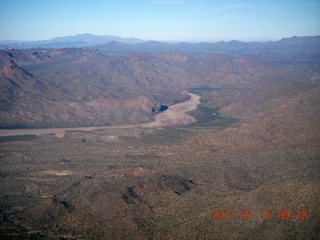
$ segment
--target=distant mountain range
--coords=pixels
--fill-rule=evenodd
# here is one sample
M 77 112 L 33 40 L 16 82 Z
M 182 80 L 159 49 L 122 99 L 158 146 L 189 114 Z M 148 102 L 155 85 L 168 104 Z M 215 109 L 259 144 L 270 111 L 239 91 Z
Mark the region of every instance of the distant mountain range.
M 155 41 L 147 41 L 135 38 L 125 38 L 114 36 L 100 36 L 89 34 L 81 34 L 76 36 L 60 37 L 54 38 L 50 40 L 32 41 L 25 42 L 6 40 L 0 42 L 0 49 L 18 49 L 23 50 L 30 49 L 32 50 L 64 48 L 95 48 L 102 54 L 120 54 L 136 52 L 163 52 L 180 51 L 187 54 L 201 54 L 214 53 L 237 54 L 273 55 L 278 53 L 282 53 L 278 57 L 282 57 L 284 53 L 289 53 L 292 55 L 298 55 L 308 50 L 311 55 L 320 49 L 320 36 L 295 37 L 285 38 L 278 41 L 268 41 L 244 42 L 236 40 L 229 41 L 190 43 L 186 42 L 170 43 Z
M 222 41 L 213 43 L 209 42 L 193 43 L 182 42 L 173 44 L 155 41 L 149 41 L 132 44 L 128 44 L 116 41 L 114 41 L 94 46 L 101 54 L 121 54 L 131 52 L 163 52 L 180 51 L 187 54 L 205 54 L 212 53 L 235 54 L 272 55 L 281 53 L 279 57 L 283 57 L 283 53 L 298 54 L 305 54 L 306 49 L 312 55 L 313 52 L 318 52 L 320 48 L 320 36 L 311 36 L 309 37 L 298 37 L 284 38 L 278 41 L 272 42 L 273 41 L 263 42 L 242 42 L 237 40 L 233 40 L 228 42 Z
M 55 48 L 76 47 L 87 47 L 110 42 L 115 41 L 128 44 L 132 44 L 144 42 L 145 41 L 140 39 L 134 38 L 121 38 L 123 37 L 105 35 L 101 36 L 90 34 L 81 34 L 73 36 L 59 37 L 54 38 L 49 40 L 27 41 L 23 41 L 5 40 L 0 41 L 0 48 L 14 48 L 18 49 L 39 48 Z

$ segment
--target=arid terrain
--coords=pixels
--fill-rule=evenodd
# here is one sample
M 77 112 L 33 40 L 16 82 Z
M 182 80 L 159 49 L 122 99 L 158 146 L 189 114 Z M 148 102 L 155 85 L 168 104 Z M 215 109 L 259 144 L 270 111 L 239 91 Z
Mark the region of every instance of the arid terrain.
M 248 44 L 233 42 L 212 46 L 212 52 L 203 54 L 203 45 L 187 45 L 193 51 L 140 52 L 105 55 L 93 49 L 53 49 L 23 50 L 9 49 L 0 51 L 1 66 L 0 139 L 0 239 L 320 239 L 320 50 L 318 37 L 285 39 L 274 43 Z
M 0 137 L 11 136 L 36 135 L 53 134 L 57 134 L 68 131 L 90 131 L 108 129 L 122 129 L 142 127 L 149 128 L 154 128 L 174 126 L 182 126 L 190 124 L 196 122 L 196 119 L 187 113 L 191 111 L 196 109 L 198 104 L 200 104 L 200 96 L 190 93 L 182 93 L 190 96 L 190 99 L 184 102 L 178 103 L 174 105 L 170 106 L 168 110 L 158 113 L 155 117 L 155 121 L 145 123 L 128 125 L 108 126 L 85 127 L 65 128 L 59 128 L 25 129 L 14 129 L 0 130 Z

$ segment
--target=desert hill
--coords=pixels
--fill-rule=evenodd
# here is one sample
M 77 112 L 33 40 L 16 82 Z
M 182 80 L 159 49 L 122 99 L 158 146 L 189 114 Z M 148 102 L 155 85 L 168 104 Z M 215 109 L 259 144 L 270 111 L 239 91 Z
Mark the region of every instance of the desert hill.
M 5 111 L 13 107 L 16 101 L 20 100 L 25 102 L 32 101 L 32 97 L 35 95 L 41 97 L 48 87 L 45 82 L 43 82 L 41 78 L 38 78 L 24 69 L 20 67 L 12 60 L 9 60 L 6 64 L 0 71 L 1 91 L 1 111 Z
M 108 83 L 105 79 L 107 78 L 106 73 L 102 72 L 95 75 L 95 71 L 99 68 L 99 62 L 94 64 L 94 60 L 101 61 L 97 52 L 93 50 L 69 49 L 58 49 L 45 53 L 37 54 L 41 59 L 34 57 L 34 53 L 26 53 L 14 50 L 9 55 L 8 52 L 2 54 L 25 64 L 29 71 L 27 71 L 19 67 L 12 59 L 1 69 L 1 81 L 2 85 L 1 92 L 2 100 L 1 123 L 2 127 L 7 126 L 66 126 L 89 125 L 102 125 L 130 123 L 151 120 L 152 114 L 160 110 L 162 105 L 152 94 L 145 96 L 142 91 L 137 91 L 133 94 L 133 88 L 129 93 L 123 90 L 122 87 L 115 83 Z M 31 75 L 30 71 L 36 73 Z

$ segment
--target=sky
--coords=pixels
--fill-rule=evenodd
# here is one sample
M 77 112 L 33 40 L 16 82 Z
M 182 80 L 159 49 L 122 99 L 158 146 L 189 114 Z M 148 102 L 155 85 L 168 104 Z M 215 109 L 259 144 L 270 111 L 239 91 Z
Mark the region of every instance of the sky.
M 265 37 L 272 39 L 279 39 L 294 36 L 311 36 L 320 35 L 320 0 L 180 0 L 0 0 L 0 40 L 18 40 L 23 41 L 51 39 L 55 37 L 70 36 L 86 33 L 98 35 L 110 35 L 124 37 L 133 37 L 145 40 L 170 41 L 197 41 L 230 40 L 235 39 L 240 40 Z

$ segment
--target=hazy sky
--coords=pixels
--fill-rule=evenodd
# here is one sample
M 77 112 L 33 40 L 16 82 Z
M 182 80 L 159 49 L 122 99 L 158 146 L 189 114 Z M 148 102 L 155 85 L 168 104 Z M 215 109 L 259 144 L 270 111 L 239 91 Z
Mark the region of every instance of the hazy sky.
M 61 36 L 67 36 L 85 33 L 90 33 L 98 35 L 112 35 L 124 37 L 134 37 L 148 40 L 199 41 L 240 39 L 264 37 L 278 39 L 293 36 L 320 35 L 320 0 L 205 0 L 0 0 L 0 40 L 8 39 L 15 40 L 41 40 Z

